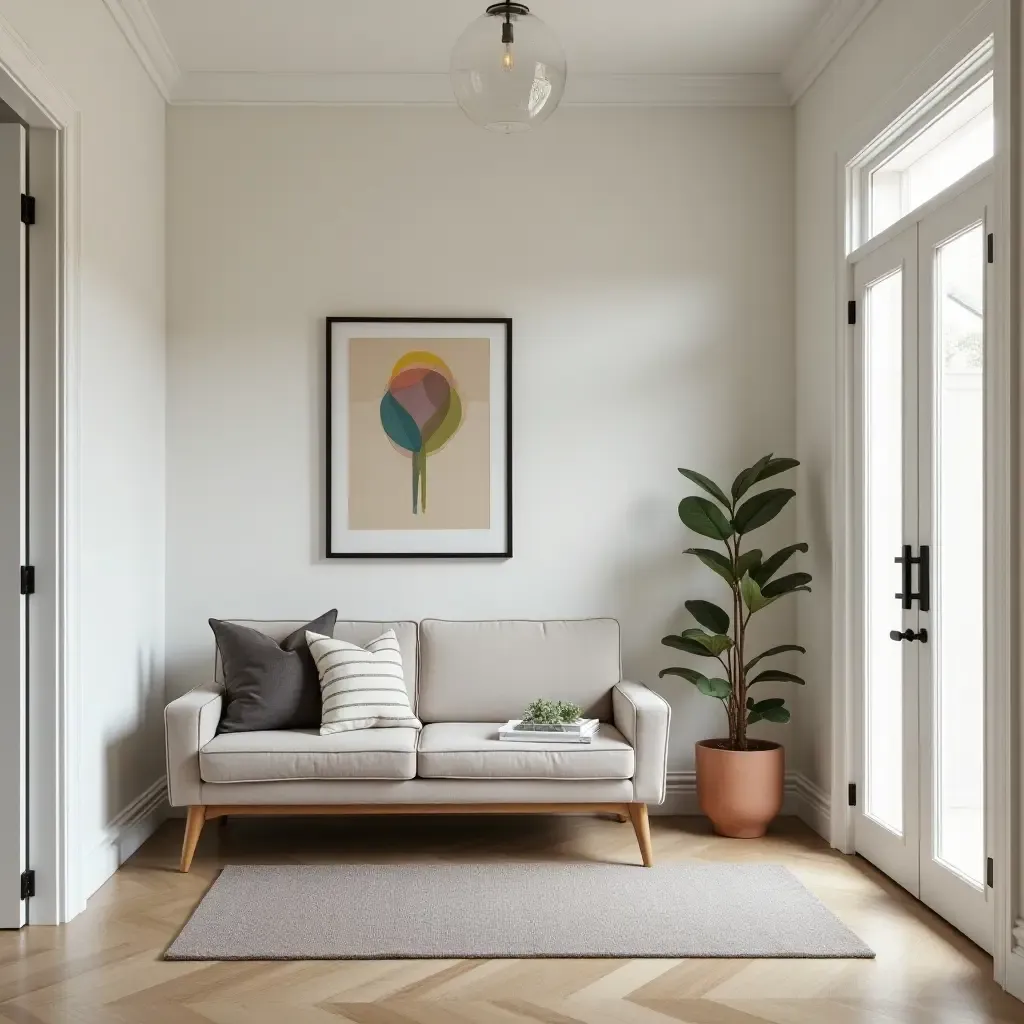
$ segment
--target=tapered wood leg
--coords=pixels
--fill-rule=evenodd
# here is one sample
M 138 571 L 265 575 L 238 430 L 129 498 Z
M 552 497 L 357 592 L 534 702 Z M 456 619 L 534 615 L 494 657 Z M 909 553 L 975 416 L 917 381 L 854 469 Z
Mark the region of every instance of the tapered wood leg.
M 180 864 L 180 872 L 189 872 L 195 850 L 205 822 L 205 806 L 189 806 L 186 822 Z
M 620 823 L 624 823 L 630 820 L 628 814 L 622 813 L 613 815 L 614 819 Z
M 649 868 L 653 863 L 653 853 L 649 825 L 647 805 L 643 803 L 631 803 L 627 806 L 629 816 L 632 822 L 640 850 L 644 866 Z

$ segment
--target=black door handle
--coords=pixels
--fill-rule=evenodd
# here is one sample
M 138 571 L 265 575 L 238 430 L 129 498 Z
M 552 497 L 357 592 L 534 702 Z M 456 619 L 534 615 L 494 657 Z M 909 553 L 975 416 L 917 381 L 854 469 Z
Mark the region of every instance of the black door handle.
M 930 549 L 928 545 L 921 545 L 919 557 L 912 556 L 912 547 L 904 544 L 901 557 L 895 557 L 894 562 L 902 566 L 902 592 L 895 595 L 896 599 L 901 601 L 903 610 L 911 609 L 913 600 L 917 600 L 921 611 L 930 611 Z M 912 588 L 912 568 L 915 564 L 919 566 L 919 590 L 915 593 Z
M 919 641 L 926 644 L 928 640 L 928 633 L 926 628 L 916 632 L 908 628 L 901 632 L 896 630 L 890 631 L 890 638 L 895 641 Z

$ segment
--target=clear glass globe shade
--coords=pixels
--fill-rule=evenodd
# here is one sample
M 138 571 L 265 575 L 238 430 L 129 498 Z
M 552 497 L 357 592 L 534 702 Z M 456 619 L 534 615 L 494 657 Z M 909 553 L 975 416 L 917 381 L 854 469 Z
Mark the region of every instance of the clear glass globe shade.
M 512 14 L 513 43 L 506 45 L 502 39 L 505 17 L 502 13 L 484 15 L 472 22 L 457 41 L 452 52 L 450 75 L 457 102 L 470 119 L 488 130 L 505 133 L 528 130 L 551 116 L 562 99 L 566 78 L 566 59 L 557 39 L 542 21 L 532 14 Z

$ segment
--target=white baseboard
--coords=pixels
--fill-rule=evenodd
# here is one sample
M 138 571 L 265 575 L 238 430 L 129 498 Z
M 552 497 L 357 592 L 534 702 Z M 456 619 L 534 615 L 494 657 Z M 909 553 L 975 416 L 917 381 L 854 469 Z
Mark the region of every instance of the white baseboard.
M 122 810 L 106 828 L 102 839 L 88 855 L 83 870 L 83 880 L 86 897 L 90 896 L 106 882 L 117 870 L 156 830 L 168 816 L 167 784 L 165 776 L 161 776 L 130 804 Z
M 789 772 L 786 776 L 783 808 L 782 814 L 798 817 L 817 833 L 827 839 L 829 835 L 830 806 L 827 794 L 799 772 Z M 651 814 L 662 815 L 700 815 L 696 792 L 696 776 L 694 771 L 668 773 L 666 800 L 659 806 L 649 808 Z
M 1014 943 L 1010 954 L 1007 958 L 1005 984 L 1006 991 L 1019 1000 L 1024 1001 L 1024 920 L 1018 919 L 1013 930 Z
M 829 794 L 800 772 L 792 772 L 787 775 L 786 786 L 791 812 L 829 843 L 831 835 L 830 810 Z

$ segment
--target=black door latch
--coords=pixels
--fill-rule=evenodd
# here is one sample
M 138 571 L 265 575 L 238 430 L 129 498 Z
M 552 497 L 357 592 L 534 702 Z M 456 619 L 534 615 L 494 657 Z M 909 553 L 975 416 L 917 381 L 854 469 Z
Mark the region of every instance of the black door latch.
M 890 631 L 890 638 L 895 641 L 919 641 L 926 644 L 928 640 L 928 631 L 924 628 L 916 632 L 908 628 L 901 632 L 896 630 Z

